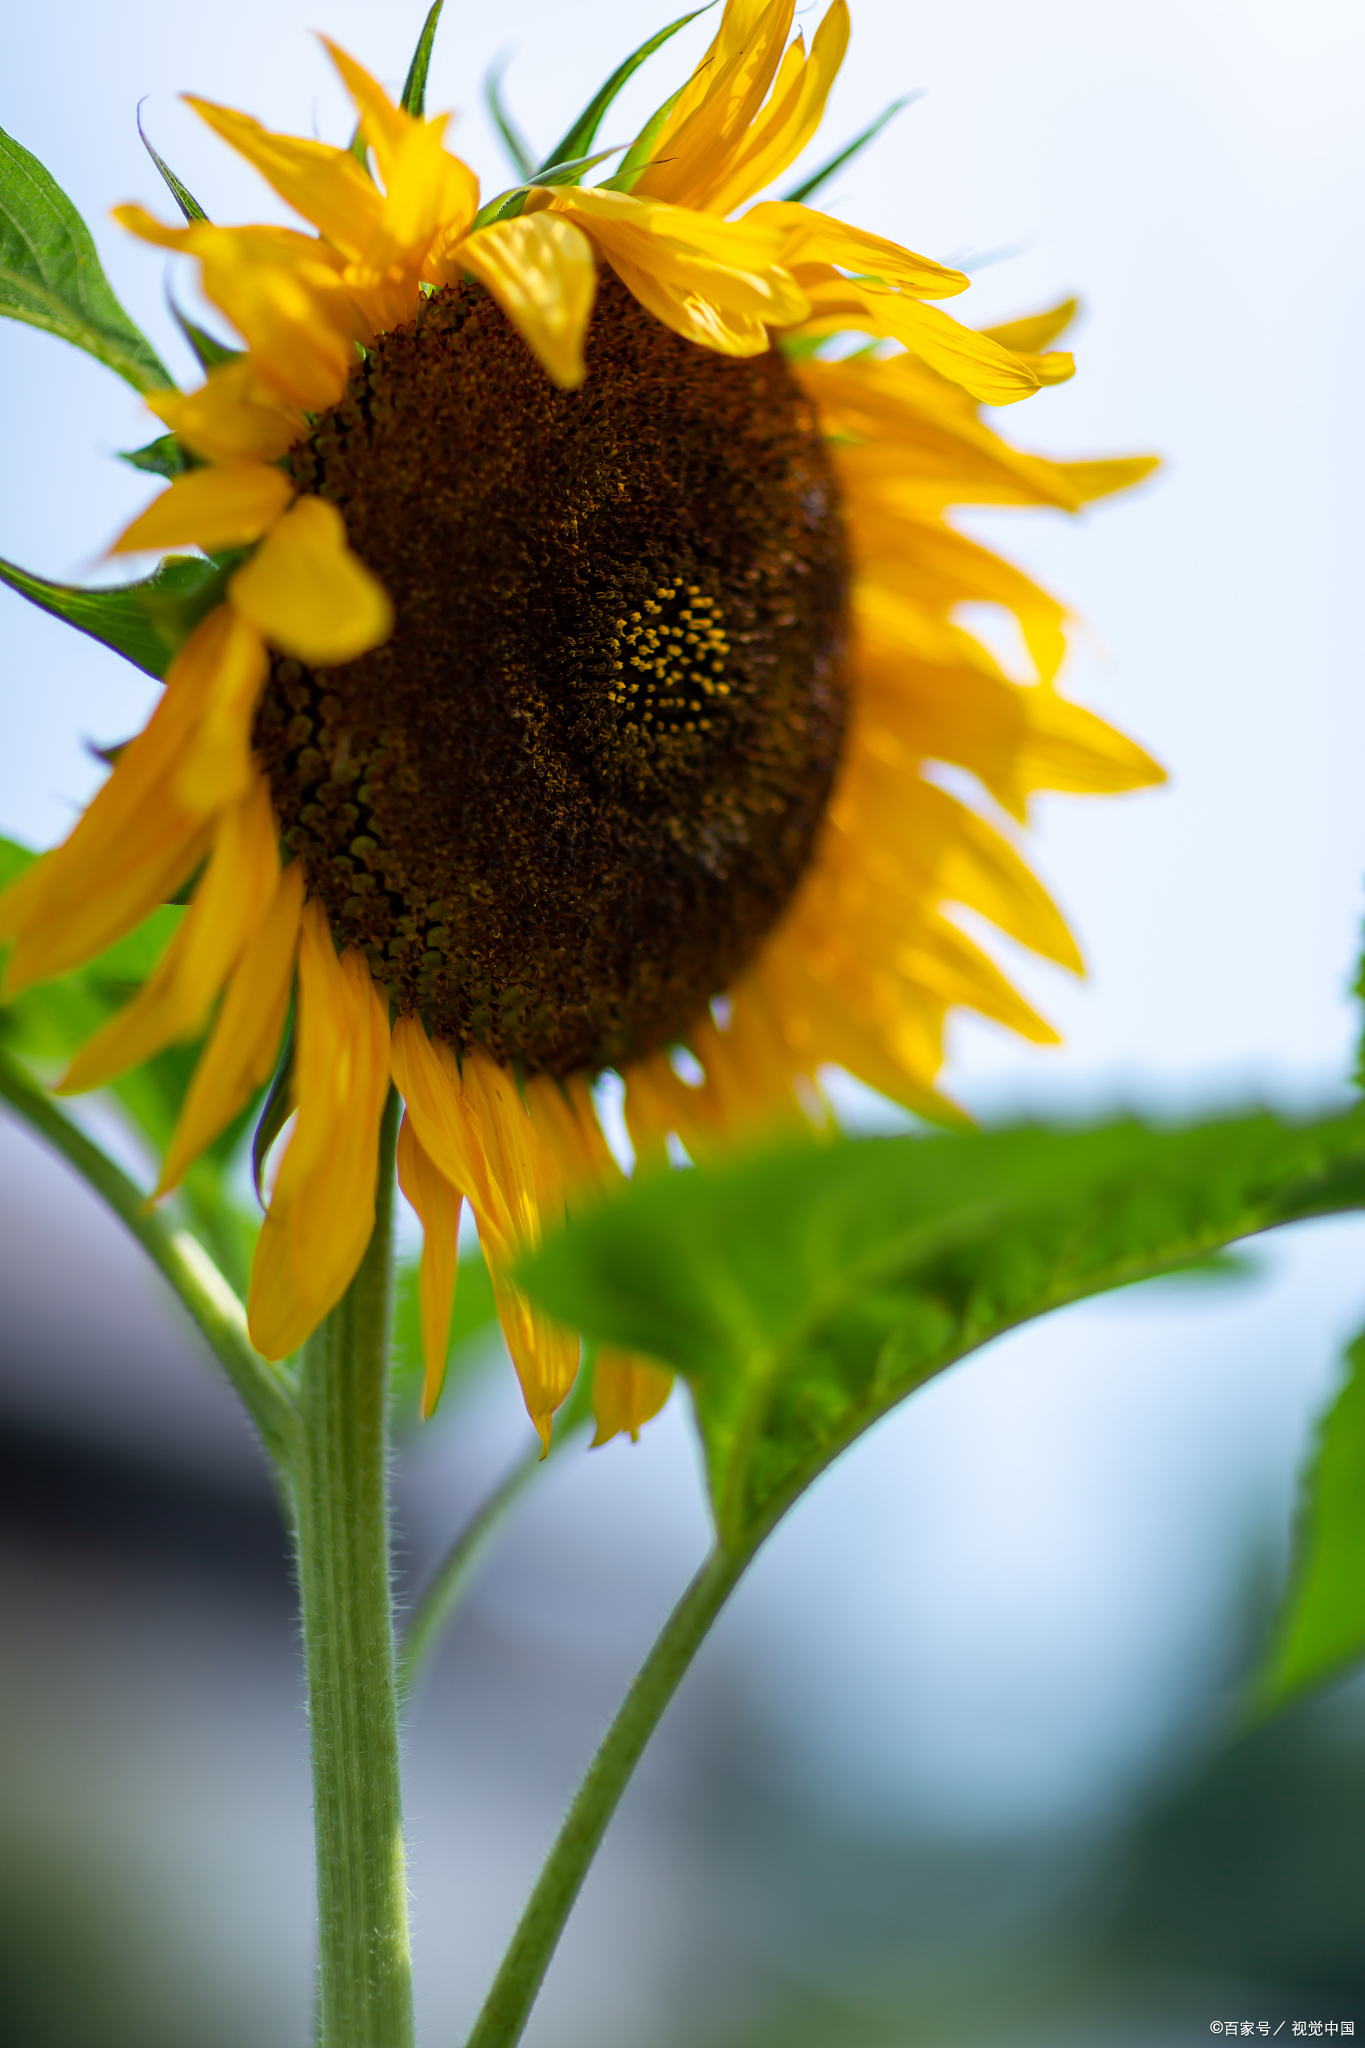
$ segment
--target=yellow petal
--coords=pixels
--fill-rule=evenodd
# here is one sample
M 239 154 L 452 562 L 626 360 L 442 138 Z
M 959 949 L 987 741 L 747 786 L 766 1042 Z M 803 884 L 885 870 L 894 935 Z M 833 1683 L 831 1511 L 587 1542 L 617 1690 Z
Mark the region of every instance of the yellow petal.
M 367 143 L 373 148 L 385 191 L 381 222 L 393 250 L 426 248 L 439 227 L 466 228 L 478 209 L 478 183 L 469 167 L 444 149 L 441 142 L 449 117 L 421 121 L 396 108 L 376 80 L 334 43 L 321 37 L 358 109 Z
M 673 1374 L 654 1363 L 632 1354 L 603 1349 L 596 1356 L 593 1378 L 593 1404 L 597 1428 L 591 1444 L 598 1448 L 619 1433 L 628 1432 L 636 1442 L 640 1428 L 663 1408 L 672 1390 Z
M 388 182 L 401 157 L 408 129 L 423 125 L 394 105 L 376 79 L 326 35 L 318 37 L 330 56 L 355 104 L 364 126 L 365 140 L 374 151 L 381 177 Z
M 548 1446 L 551 1417 L 571 1387 L 577 1368 L 579 1337 L 555 1323 L 506 1278 L 508 1267 L 521 1251 L 539 1242 L 542 1228 L 563 1220 L 564 1180 L 553 1153 L 529 1117 L 510 1074 L 475 1046 L 459 1064 L 449 1046 L 429 1041 L 419 1018 L 403 1017 L 393 1027 L 393 1073 L 423 1150 L 449 1182 L 468 1198 L 474 1210 L 505 1337 L 520 1379 L 528 1414 Z
M 421 1411 L 424 1420 L 434 1412 L 444 1381 L 450 1344 L 450 1331 L 457 1280 L 459 1222 L 463 1197 L 431 1161 L 419 1142 L 411 1118 L 405 1114 L 397 1139 L 397 1172 L 402 1190 L 420 1219 L 424 1233 L 419 1288 L 424 1371 Z
M 246 545 L 260 537 L 280 518 L 294 493 L 294 485 L 282 471 L 265 463 L 246 463 L 192 470 L 175 478 L 168 489 L 124 531 L 111 550 L 115 554 L 197 545 L 209 551 Z
M 352 153 L 317 141 L 273 133 L 244 113 L 186 94 L 187 103 L 230 145 L 254 165 L 287 203 L 317 228 L 329 243 L 349 256 L 361 255 L 383 204 L 380 193 Z
M 192 812 L 205 813 L 236 800 L 251 782 L 250 745 L 254 715 L 268 671 L 268 653 L 255 627 L 228 604 L 209 616 L 218 622 L 215 638 L 206 637 L 196 655 L 207 672 L 202 714 L 173 771 L 170 783 L 174 799 Z
M 295 860 L 283 871 L 273 900 L 260 919 L 233 974 L 207 1045 L 198 1063 L 166 1153 L 155 1196 L 159 1197 L 178 1184 L 192 1163 L 269 1079 L 276 1064 L 292 982 L 304 888 L 303 866 Z
M 764 353 L 770 344 L 768 328 L 795 325 L 810 311 L 806 297 L 775 258 L 781 236 L 725 222 L 675 206 L 639 201 L 629 194 L 575 190 L 553 192 L 547 204 L 577 222 L 601 248 L 628 290 L 666 325 L 687 338 L 720 352 L 744 356 Z
M 213 841 L 213 810 L 245 795 L 252 781 L 248 739 L 256 691 L 265 673 L 265 653 L 258 636 L 226 607 L 219 607 L 196 628 L 167 673 L 167 687 L 146 728 L 130 744 L 64 844 L 29 869 L 0 898 L 0 938 L 17 941 L 5 975 L 11 993 L 87 960 L 128 932 L 180 885 Z
M 525 1104 L 530 1120 L 552 1152 L 562 1175 L 571 1208 L 621 1188 L 625 1178 L 603 1135 L 586 1077 L 579 1074 L 562 1080 L 546 1075 L 530 1077 L 524 1085 Z
M 693 205 L 716 181 L 758 113 L 781 62 L 794 11 L 794 0 L 769 0 L 769 5 L 736 4 L 731 1 L 713 47 L 693 78 L 702 81 L 701 94 L 683 93 L 655 144 L 654 161 L 637 184 L 637 193 L 682 205 Z
M 276 523 L 264 543 L 232 579 L 228 589 L 232 603 L 274 647 L 312 665 L 330 665 L 349 661 L 388 638 L 393 628 L 393 607 L 384 588 L 348 546 L 343 518 L 334 505 L 315 497 L 304 497 Z
M 115 219 L 143 239 L 195 256 L 202 262 L 205 294 L 225 313 L 251 349 L 253 374 L 289 403 L 307 410 L 321 410 L 337 401 L 355 362 L 355 342 L 364 338 L 363 324 L 343 284 L 344 256 L 319 239 L 290 230 L 260 226 L 222 228 L 200 221 L 181 228 L 163 224 L 138 206 L 115 208 Z
M 1050 342 L 1058 338 L 1072 322 L 1077 314 L 1079 302 L 1074 298 L 1070 298 L 1038 314 L 986 328 L 981 331 L 1011 351 L 1026 354 L 1038 353 L 1047 349 Z
M 914 596 L 945 617 L 963 602 L 988 602 L 1007 608 L 1017 618 L 1041 680 L 1052 681 L 1065 654 L 1064 607 L 1011 564 L 936 519 L 913 520 L 855 506 L 852 533 L 860 587 L 872 582 Z
M 206 1022 L 212 1003 L 237 963 L 249 939 L 277 893 L 279 874 L 277 834 L 268 785 L 262 776 L 248 797 L 222 816 L 212 857 L 187 912 L 157 967 L 130 1002 L 97 1033 L 75 1058 L 56 1092 L 74 1094 L 98 1087 L 173 1043 L 197 1035 Z
M 212 461 L 233 464 L 255 461 L 272 464 L 308 431 L 304 413 L 285 404 L 258 384 L 249 359 L 218 367 L 199 390 L 190 393 L 158 392 L 149 395 L 147 405 L 186 446 Z
M 949 382 L 958 385 L 980 402 L 1003 406 L 1028 396 L 1039 388 L 1039 379 L 1026 363 L 985 336 L 958 323 L 940 309 L 905 294 L 843 277 L 830 266 L 802 261 L 795 264 L 794 275 L 811 303 L 810 322 L 828 331 L 847 329 L 892 337 Z
M 355 1274 L 373 1233 L 380 1125 L 389 1085 L 389 1030 L 387 1012 L 362 954 L 353 949 L 338 961 L 324 911 L 315 899 L 305 904 L 300 926 L 294 1095 L 298 1120 L 285 1152 L 253 1262 L 247 1325 L 253 1343 L 266 1359 L 281 1359 L 298 1348 L 342 1297 Z
M 709 93 L 713 92 L 718 74 L 736 54 L 743 51 L 762 22 L 772 0 L 727 0 L 715 37 L 680 93 L 676 96 L 658 140 L 662 151 Z
M 803 62 L 799 41 L 788 49 L 770 99 L 703 198 L 695 196 L 691 202 L 723 216 L 774 181 L 793 162 L 818 130 L 829 92 L 841 66 L 849 41 L 850 26 L 846 0 L 834 0 L 816 31 L 809 56 Z
M 541 211 L 489 226 L 459 244 L 457 262 L 485 285 L 555 383 L 564 388 L 575 388 L 584 378 L 583 341 L 596 290 L 596 266 L 590 242 L 580 230 L 556 213 Z
M 739 225 L 760 228 L 782 237 L 781 260 L 789 267 L 799 263 L 824 263 L 857 273 L 861 281 L 879 280 L 885 285 L 915 297 L 940 298 L 966 291 L 970 279 L 962 272 L 942 265 L 891 242 L 797 202 L 771 201 L 752 207 Z

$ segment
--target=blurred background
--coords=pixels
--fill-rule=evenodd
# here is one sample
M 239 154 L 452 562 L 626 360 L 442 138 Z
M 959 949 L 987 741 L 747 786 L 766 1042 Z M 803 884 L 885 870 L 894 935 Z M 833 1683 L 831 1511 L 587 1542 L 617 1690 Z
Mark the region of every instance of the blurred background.
M 994 1346 L 918 1396 L 828 1474 L 779 1532 L 724 1616 L 634 1785 L 583 1896 L 528 2037 L 536 2048 L 1163 2048 L 1208 2037 L 1213 2022 L 1365 2021 L 1365 1701 L 1355 1686 L 1264 1729 L 1246 1725 L 1239 1698 L 1280 1587 L 1298 1464 L 1365 1304 L 1365 1222 L 1286 1232 L 1237 1284 L 1163 1283 L 1069 1312 Z M 1085 621 L 1063 682 L 1168 763 L 1171 787 L 1131 799 L 1039 803 L 1035 860 L 1079 931 L 1092 971 L 1083 986 L 1020 955 L 1007 963 L 1067 1039 L 1044 1053 L 971 1021 L 954 1029 L 948 1086 L 980 1115 L 1341 1099 L 1358 1025 L 1351 996 L 1365 858 L 1358 567 L 1362 538 L 1360 10 L 1326 0 L 963 1 L 949 9 L 855 0 L 853 42 L 815 161 L 906 90 L 925 92 L 820 203 L 975 274 L 962 316 L 986 325 L 1082 293 L 1078 379 L 1001 418 L 1023 444 L 1066 456 L 1159 449 L 1161 478 L 1086 517 L 981 513 L 964 522 L 1075 604 Z M 232 1398 L 119 1228 L 19 1129 L 0 1123 L 0 2036 L 7 2048 L 284 2048 L 307 2038 L 312 1914 L 306 1732 L 286 1545 L 267 1478 Z M 678 1400 L 638 1444 L 568 1452 L 540 1474 L 416 1701 L 406 1757 L 422 2042 L 461 2039 L 579 1770 L 707 1537 L 687 1418 Z M 397 87 L 423 14 L 419 2 L 239 0 L 229 9 L 74 0 L 57 16 L 15 7 L 3 25 L 0 118 L 86 211 L 115 287 L 178 373 L 191 369 L 165 310 L 163 264 L 106 223 L 116 200 L 164 201 L 133 117 L 217 218 L 283 217 L 266 191 L 175 99 L 192 88 L 295 130 L 341 139 L 347 116 L 311 28 L 322 27 Z M 61 344 L 8 323 L 2 332 L 0 554 L 46 576 L 86 578 L 148 487 L 110 457 L 154 431 L 124 386 Z M 0 761 L 0 831 L 41 846 L 60 838 L 101 772 L 86 747 L 126 738 L 155 695 L 148 679 L 0 590 L 6 747 Z M 430 85 L 489 191 L 508 181 L 479 93 L 499 54 L 518 124 L 544 146 L 656 18 L 634 0 L 476 9 L 448 0 Z M 407 1431 L 397 1474 L 401 1566 L 411 1587 L 528 1436 L 509 1369 L 490 1348 L 424 1432 Z M 631 86 L 606 141 L 625 140 L 704 44 L 698 22 Z M 845 1090 L 850 1119 L 884 1127 L 878 1103 Z

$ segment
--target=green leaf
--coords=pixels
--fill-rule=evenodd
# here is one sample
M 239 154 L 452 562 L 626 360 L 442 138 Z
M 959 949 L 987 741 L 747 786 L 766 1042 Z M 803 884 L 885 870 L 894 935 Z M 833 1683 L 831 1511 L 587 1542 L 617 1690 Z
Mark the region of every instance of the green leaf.
M 136 115 L 139 136 L 148 154 L 171 193 L 187 223 L 209 220 L 206 212 L 161 157 L 150 142 L 143 128 L 141 118 L 141 102 Z
M 1365 1336 L 1362 1332 L 1347 1349 L 1348 1374 L 1342 1389 L 1319 1425 L 1317 1441 L 1305 1477 L 1290 1585 L 1265 1666 L 1255 1688 L 1256 1704 L 1274 1710 L 1305 1691 L 1341 1676 L 1365 1655 Z
M 96 590 L 51 583 L 0 559 L 0 580 L 41 608 L 116 651 L 146 673 L 160 679 L 193 625 L 219 602 L 230 566 L 188 556 L 168 556 L 151 576 L 134 583 Z
M 754 1545 L 828 1462 L 891 1407 L 951 1363 L 1015 1325 L 1097 1292 L 1180 1268 L 1250 1234 L 1299 1217 L 1365 1206 L 1365 1106 L 1319 1122 L 1294 1126 L 1264 1115 L 1167 1132 L 1128 1122 L 1087 1131 L 1025 1129 L 851 1142 L 747 1160 L 724 1169 L 652 1175 L 543 1246 L 518 1276 L 554 1315 L 595 1339 L 657 1356 L 691 1380 L 721 1540 L 742 1551 Z
M 166 388 L 173 382 L 151 346 L 123 309 L 101 269 L 90 232 L 77 210 L 36 158 L 0 129 L 0 313 L 52 333 L 97 358 L 142 393 Z
M 136 450 L 119 452 L 119 459 L 138 470 L 158 475 L 168 479 L 180 474 L 194 465 L 174 434 L 165 434 Z
M 521 178 L 528 181 L 535 176 L 535 159 L 529 147 L 516 129 L 502 104 L 501 83 L 509 58 L 503 57 L 496 61 L 485 76 L 484 89 L 486 104 L 509 157 Z
M 580 114 L 534 175 L 536 182 L 545 182 L 549 168 L 584 157 L 594 142 L 602 120 L 623 87 L 644 62 L 683 28 L 714 4 L 716 0 L 708 0 L 708 5 L 679 18 L 639 46 L 614 72 Z
M 409 67 L 399 104 L 401 109 L 415 118 L 424 118 L 426 85 L 435 32 L 442 12 L 443 0 L 433 0 L 422 29 Z
M 802 203 L 808 200 L 841 169 L 866 147 L 899 111 L 923 96 L 922 91 L 908 94 L 894 101 L 851 142 L 806 178 L 781 196 L 786 203 Z
M 677 101 L 685 88 L 680 86 L 653 114 L 630 146 L 617 173 L 610 179 L 603 182 L 601 189 L 631 193 L 652 160 L 655 145 Z

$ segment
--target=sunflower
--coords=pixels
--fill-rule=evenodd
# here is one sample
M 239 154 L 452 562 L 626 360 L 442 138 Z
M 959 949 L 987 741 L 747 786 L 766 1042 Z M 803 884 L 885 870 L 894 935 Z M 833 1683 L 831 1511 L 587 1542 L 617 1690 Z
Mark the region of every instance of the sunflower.
M 179 444 L 183 469 L 116 543 L 121 552 L 199 547 L 217 567 L 214 598 L 169 668 L 164 695 L 70 835 L 0 898 L 10 993 L 93 957 L 193 878 L 188 910 L 151 980 L 76 1056 L 61 1089 L 96 1088 L 173 1041 L 208 1035 L 159 1176 L 160 1197 L 264 1084 L 295 1115 L 254 1256 L 248 1325 L 267 1359 L 292 1354 L 347 1290 L 373 1229 L 379 1125 L 391 1084 L 404 1098 L 397 1171 L 425 1230 L 421 1288 L 428 1410 L 438 1394 L 453 1304 L 460 1207 L 471 1203 L 529 1414 L 543 1438 L 578 1369 L 578 1336 L 549 1322 L 508 1276 L 544 1230 L 621 1179 L 595 1113 L 594 1080 L 616 1069 L 638 1169 L 827 1121 L 818 1077 L 833 1065 L 932 1115 L 945 1014 L 960 1004 L 1041 1042 L 1054 1035 L 948 914 L 963 905 L 1042 956 L 1080 970 L 1068 928 L 1007 837 L 924 772 L 955 763 L 1020 822 L 1035 790 L 1118 791 L 1160 779 L 1147 755 L 1055 690 L 1066 616 L 1055 599 L 947 523 L 955 504 L 1078 506 L 1146 475 L 1147 459 L 1057 463 L 1010 447 L 979 415 L 1072 374 L 1071 357 L 1049 351 L 1071 308 L 978 333 L 929 303 L 964 290 L 966 277 L 792 199 L 751 205 L 813 137 L 848 40 L 845 0 L 834 0 L 806 52 L 789 0 L 728 0 L 714 43 L 603 185 L 585 187 L 583 153 L 482 206 L 475 174 L 445 147 L 446 121 L 403 110 L 346 53 L 327 44 L 359 116 L 351 149 L 276 134 L 222 105 L 190 102 L 314 230 L 162 223 L 135 206 L 116 216 L 143 240 L 199 259 L 204 289 L 244 343 L 193 392 L 158 391 L 147 401 Z M 669 1378 L 646 1360 L 603 1356 L 595 1374 L 600 1439 L 641 1425 L 666 1399 Z M 1038 674 L 1014 684 L 954 616 L 973 600 L 1016 614 Z

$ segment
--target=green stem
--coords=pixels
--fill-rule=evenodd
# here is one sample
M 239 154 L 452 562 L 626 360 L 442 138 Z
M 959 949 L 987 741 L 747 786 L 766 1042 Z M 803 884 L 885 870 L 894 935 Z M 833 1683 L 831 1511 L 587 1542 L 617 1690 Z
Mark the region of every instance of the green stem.
M 711 1553 L 680 1600 L 635 1679 L 579 1789 L 526 1908 L 466 2048 L 513 2048 L 521 2037 L 559 1939 L 592 1860 L 640 1756 L 711 1625 L 748 1562 L 750 1553 L 737 1556 L 717 1548 Z
M 287 1467 L 298 1430 L 288 1376 L 262 1359 L 250 1344 L 243 1305 L 197 1239 L 168 1221 L 164 1214 L 148 1207 L 146 1195 L 69 1118 L 8 1054 L 0 1051 L 0 1097 L 80 1175 L 115 1213 L 157 1266 L 187 1310 L 240 1395 L 275 1461 Z
M 395 1099 L 391 1092 L 383 1127 L 374 1234 L 351 1288 L 305 1346 L 300 1373 L 301 1439 L 294 1470 L 298 1556 L 310 1717 L 319 1903 L 319 2042 L 322 2048 L 411 2048 L 413 2029 L 393 1642 L 386 1463 L 387 1333 L 391 1289 Z

